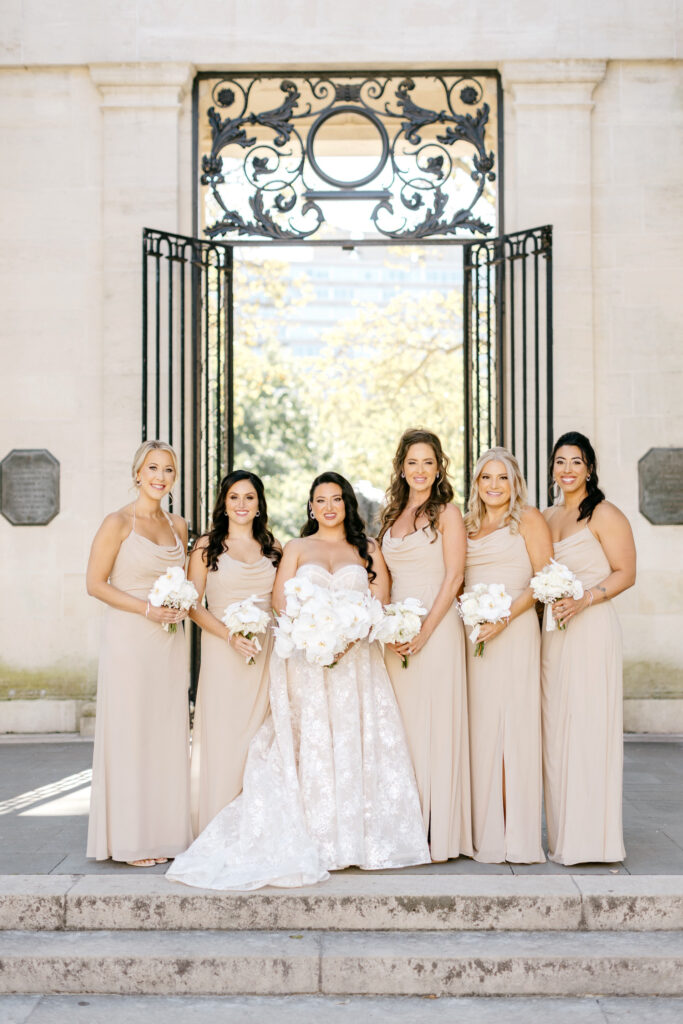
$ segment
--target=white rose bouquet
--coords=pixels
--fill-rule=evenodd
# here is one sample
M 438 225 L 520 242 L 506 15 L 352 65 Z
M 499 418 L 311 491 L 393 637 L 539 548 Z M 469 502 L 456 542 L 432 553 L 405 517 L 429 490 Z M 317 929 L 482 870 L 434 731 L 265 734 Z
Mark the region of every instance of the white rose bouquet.
M 149 603 L 155 607 L 164 607 L 188 611 L 196 606 L 198 595 L 196 588 L 185 576 L 183 568 L 179 566 L 168 567 L 166 572 L 158 577 L 148 595 Z M 177 629 L 177 623 L 163 623 L 163 629 L 170 633 L 175 633 Z
M 569 597 L 578 600 L 583 596 L 584 590 L 582 583 L 570 569 L 563 564 L 551 559 L 549 564 L 545 566 L 531 578 L 530 584 L 535 599 L 546 605 L 551 605 L 562 598 Z M 558 626 L 551 610 L 546 617 L 546 631 L 552 631 Z M 559 630 L 566 630 L 566 624 L 559 624 Z
M 370 634 L 370 641 L 378 640 L 383 643 L 394 643 L 401 644 L 409 642 L 417 636 L 421 628 L 421 619 L 427 614 L 427 610 L 418 599 L 408 598 L 403 601 L 385 605 L 382 619 L 373 628 Z M 405 655 L 401 659 L 403 668 L 407 668 L 409 656 Z
M 257 635 L 265 633 L 271 620 L 270 615 L 264 610 L 258 607 L 259 598 L 256 594 L 226 607 L 221 621 L 227 626 L 230 636 L 239 635 L 253 641 L 258 651 L 262 649 Z M 255 657 L 247 657 L 247 664 L 255 664 Z
M 480 657 L 484 652 L 485 642 L 478 640 L 481 625 L 488 623 L 496 623 L 509 618 L 512 599 L 506 592 L 503 584 L 488 584 L 480 583 L 474 585 L 471 591 L 463 594 L 459 602 L 459 610 L 465 625 L 473 627 L 468 639 L 476 644 L 475 656 Z
M 320 587 L 301 577 L 295 577 L 285 584 L 286 607 L 284 613 L 278 616 L 275 628 L 275 653 L 285 660 L 296 650 L 304 651 L 307 662 L 329 668 L 334 666 L 336 658 L 352 643 L 368 636 L 371 630 L 382 618 L 382 606 L 373 596 L 350 590 L 331 590 Z

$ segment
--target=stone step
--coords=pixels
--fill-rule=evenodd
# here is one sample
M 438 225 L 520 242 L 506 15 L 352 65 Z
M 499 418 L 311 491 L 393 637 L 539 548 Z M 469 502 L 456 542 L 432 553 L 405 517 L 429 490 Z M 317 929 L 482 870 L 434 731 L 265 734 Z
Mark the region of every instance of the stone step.
M 346 930 L 411 930 L 650 931 L 683 929 L 683 876 L 540 875 L 500 876 L 480 875 L 338 874 L 322 885 L 296 889 L 263 889 L 246 893 L 206 891 L 187 887 L 158 875 L 0 876 L 0 929 L 54 930 L 178 930 L 206 929 L 251 930 L 303 929 Z
M 445 997 L 428 1000 L 424 997 L 320 996 L 147 996 L 89 995 L 81 996 L 0 996 L 0 1020 L 6 1024 L 61 1024 L 82 1021 L 86 1024 L 215 1024 L 228 1021 L 243 1024 L 302 1024 L 315 1020 L 318 1024 L 347 1024 L 362 1018 L 370 1024 L 425 1024 L 426 1019 L 432 1024 L 599 1024 L 679 1024 L 683 1018 L 683 998 L 647 997 L 568 997 Z
M 486 996 L 683 995 L 683 932 L 591 932 L 387 932 L 119 931 L 50 932 L 6 931 L 0 935 L 0 993 L 73 994 L 281 995 L 285 994 L 443 996 Z

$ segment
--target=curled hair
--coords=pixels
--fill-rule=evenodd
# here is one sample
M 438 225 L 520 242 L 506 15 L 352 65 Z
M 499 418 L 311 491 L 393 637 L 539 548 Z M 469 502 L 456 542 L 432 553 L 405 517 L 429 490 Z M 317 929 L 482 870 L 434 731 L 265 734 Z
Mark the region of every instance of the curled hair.
M 345 509 L 344 527 L 346 541 L 356 549 L 364 561 L 370 582 L 376 578 L 376 574 L 373 569 L 373 559 L 369 552 L 368 538 L 366 532 L 365 524 L 359 512 L 357 499 L 352 486 L 344 477 L 334 471 L 326 471 L 316 477 L 311 485 L 307 507 L 307 516 L 306 521 L 300 532 L 301 537 L 311 536 L 319 531 L 319 525 L 318 520 L 310 516 L 315 491 L 321 484 L 330 483 L 340 486 Z
M 137 484 L 137 474 L 142 467 L 148 455 L 153 451 L 165 451 L 170 455 L 174 469 L 175 477 L 176 481 L 178 477 L 178 460 L 176 452 L 171 445 L 166 442 L 154 439 L 143 442 L 135 452 L 131 469 L 133 483 Z
M 402 475 L 404 463 L 411 446 L 421 443 L 428 445 L 434 453 L 437 466 L 437 474 L 428 497 L 414 512 L 413 528 L 417 530 L 417 521 L 423 514 L 427 517 L 433 533 L 432 544 L 436 539 L 439 518 L 443 508 L 453 500 L 454 492 L 448 476 L 449 459 L 443 451 L 439 438 L 432 432 L 419 428 L 411 428 L 404 432 L 399 442 L 392 464 L 392 477 L 386 493 L 386 503 L 381 513 L 381 528 L 379 534 L 379 542 L 406 508 L 410 490 L 408 482 Z
M 259 544 L 263 555 L 277 567 L 281 558 L 281 550 L 268 526 L 268 515 L 264 488 L 261 479 L 254 473 L 243 470 L 235 470 L 223 478 L 220 484 L 212 516 L 211 526 L 207 535 L 208 541 L 202 553 L 204 561 L 210 571 L 216 571 L 218 567 L 218 559 L 223 552 L 228 551 L 229 521 L 225 506 L 228 493 L 233 486 L 240 481 L 247 480 L 252 484 L 257 495 L 259 515 L 252 520 L 252 535 Z
M 478 483 L 485 466 L 492 461 L 500 461 L 506 467 L 510 488 L 510 501 L 506 521 L 512 534 L 518 533 L 523 511 L 527 504 L 527 486 L 516 458 L 504 447 L 494 447 L 484 452 L 480 457 L 474 469 L 467 508 L 464 519 L 467 534 L 471 536 L 479 532 L 485 515 L 485 505 L 479 493 Z
M 554 461 L 559 448 L 565 446 L 571 446 L 579 448 L 588 471 L 588 478 L 586 482 L 586 496 L 579 505 L 579 512 L 578 521 L 585 519 L 589 522 L 596 506 L 605 499 L 605 494 L 598 485 L 597 460 L 595 452 L 588 438 L 578 431 L 571 431 L 563 434 L 556 441 L 553 447 L 549 462 L 549 478 L 554 481 Z

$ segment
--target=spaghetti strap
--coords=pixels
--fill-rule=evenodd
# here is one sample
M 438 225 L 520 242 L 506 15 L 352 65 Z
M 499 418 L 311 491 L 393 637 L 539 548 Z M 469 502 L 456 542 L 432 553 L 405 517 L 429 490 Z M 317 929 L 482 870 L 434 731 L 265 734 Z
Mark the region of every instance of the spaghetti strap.
M 133 504 L 133 520 L 131 533 L 135 533 L 136 517 L 136 500 Z
M 174 528 L 173 523 L 169 515 L 166 511 L 162 509 L 162 511 L 169 524 L 173 535 L 177 544 L 183 546 Z

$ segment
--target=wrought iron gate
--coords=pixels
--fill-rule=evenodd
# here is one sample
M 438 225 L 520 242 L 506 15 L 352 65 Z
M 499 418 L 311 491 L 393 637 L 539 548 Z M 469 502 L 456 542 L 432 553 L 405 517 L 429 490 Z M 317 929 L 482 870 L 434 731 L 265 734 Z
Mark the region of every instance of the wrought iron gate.
M 177 510 L 189 520 L 192 537 L 206 529 L 219 479 L 233 464 L 233 246 L 149 229 L 143 230 L 142 437 L 162 436 L 177 447 L 182 471 L 175 498 Z M 547 226 L 463 245 L 463 343 L 465 406 L 464 443 L 465 497 L 468 493 L 471 471 L 480 453 L 495 444 L 503 444 L 517 455 L 529 485 L 530 500 L 539 506 L 548 492 L 547 459 L 553 442 L 552 347 L 552 228 Z
M 213 505 L 216 483 L 232 465 L 233 441 L 232 372 L 233 307 L 232 288 L 233 250 L 229 245 L 148 229 L 143 229 L 142 364 L 142 438 L 162 437 L 178 449 L 181 475 L 175 489 L 175 509 L 188 520 L 192 538 L 205 530 Z
M 504 445 L 516 455 L 528 484 L 529 500 L 538 507 L 548 493 L 547 464 L 553 441 L 552 229 L 546 226 L 465 244 L 464 250 L 463 343 L 465 403 L 465 496 L 469 493 L 471 473 L 480 453 L 494 445 Z

